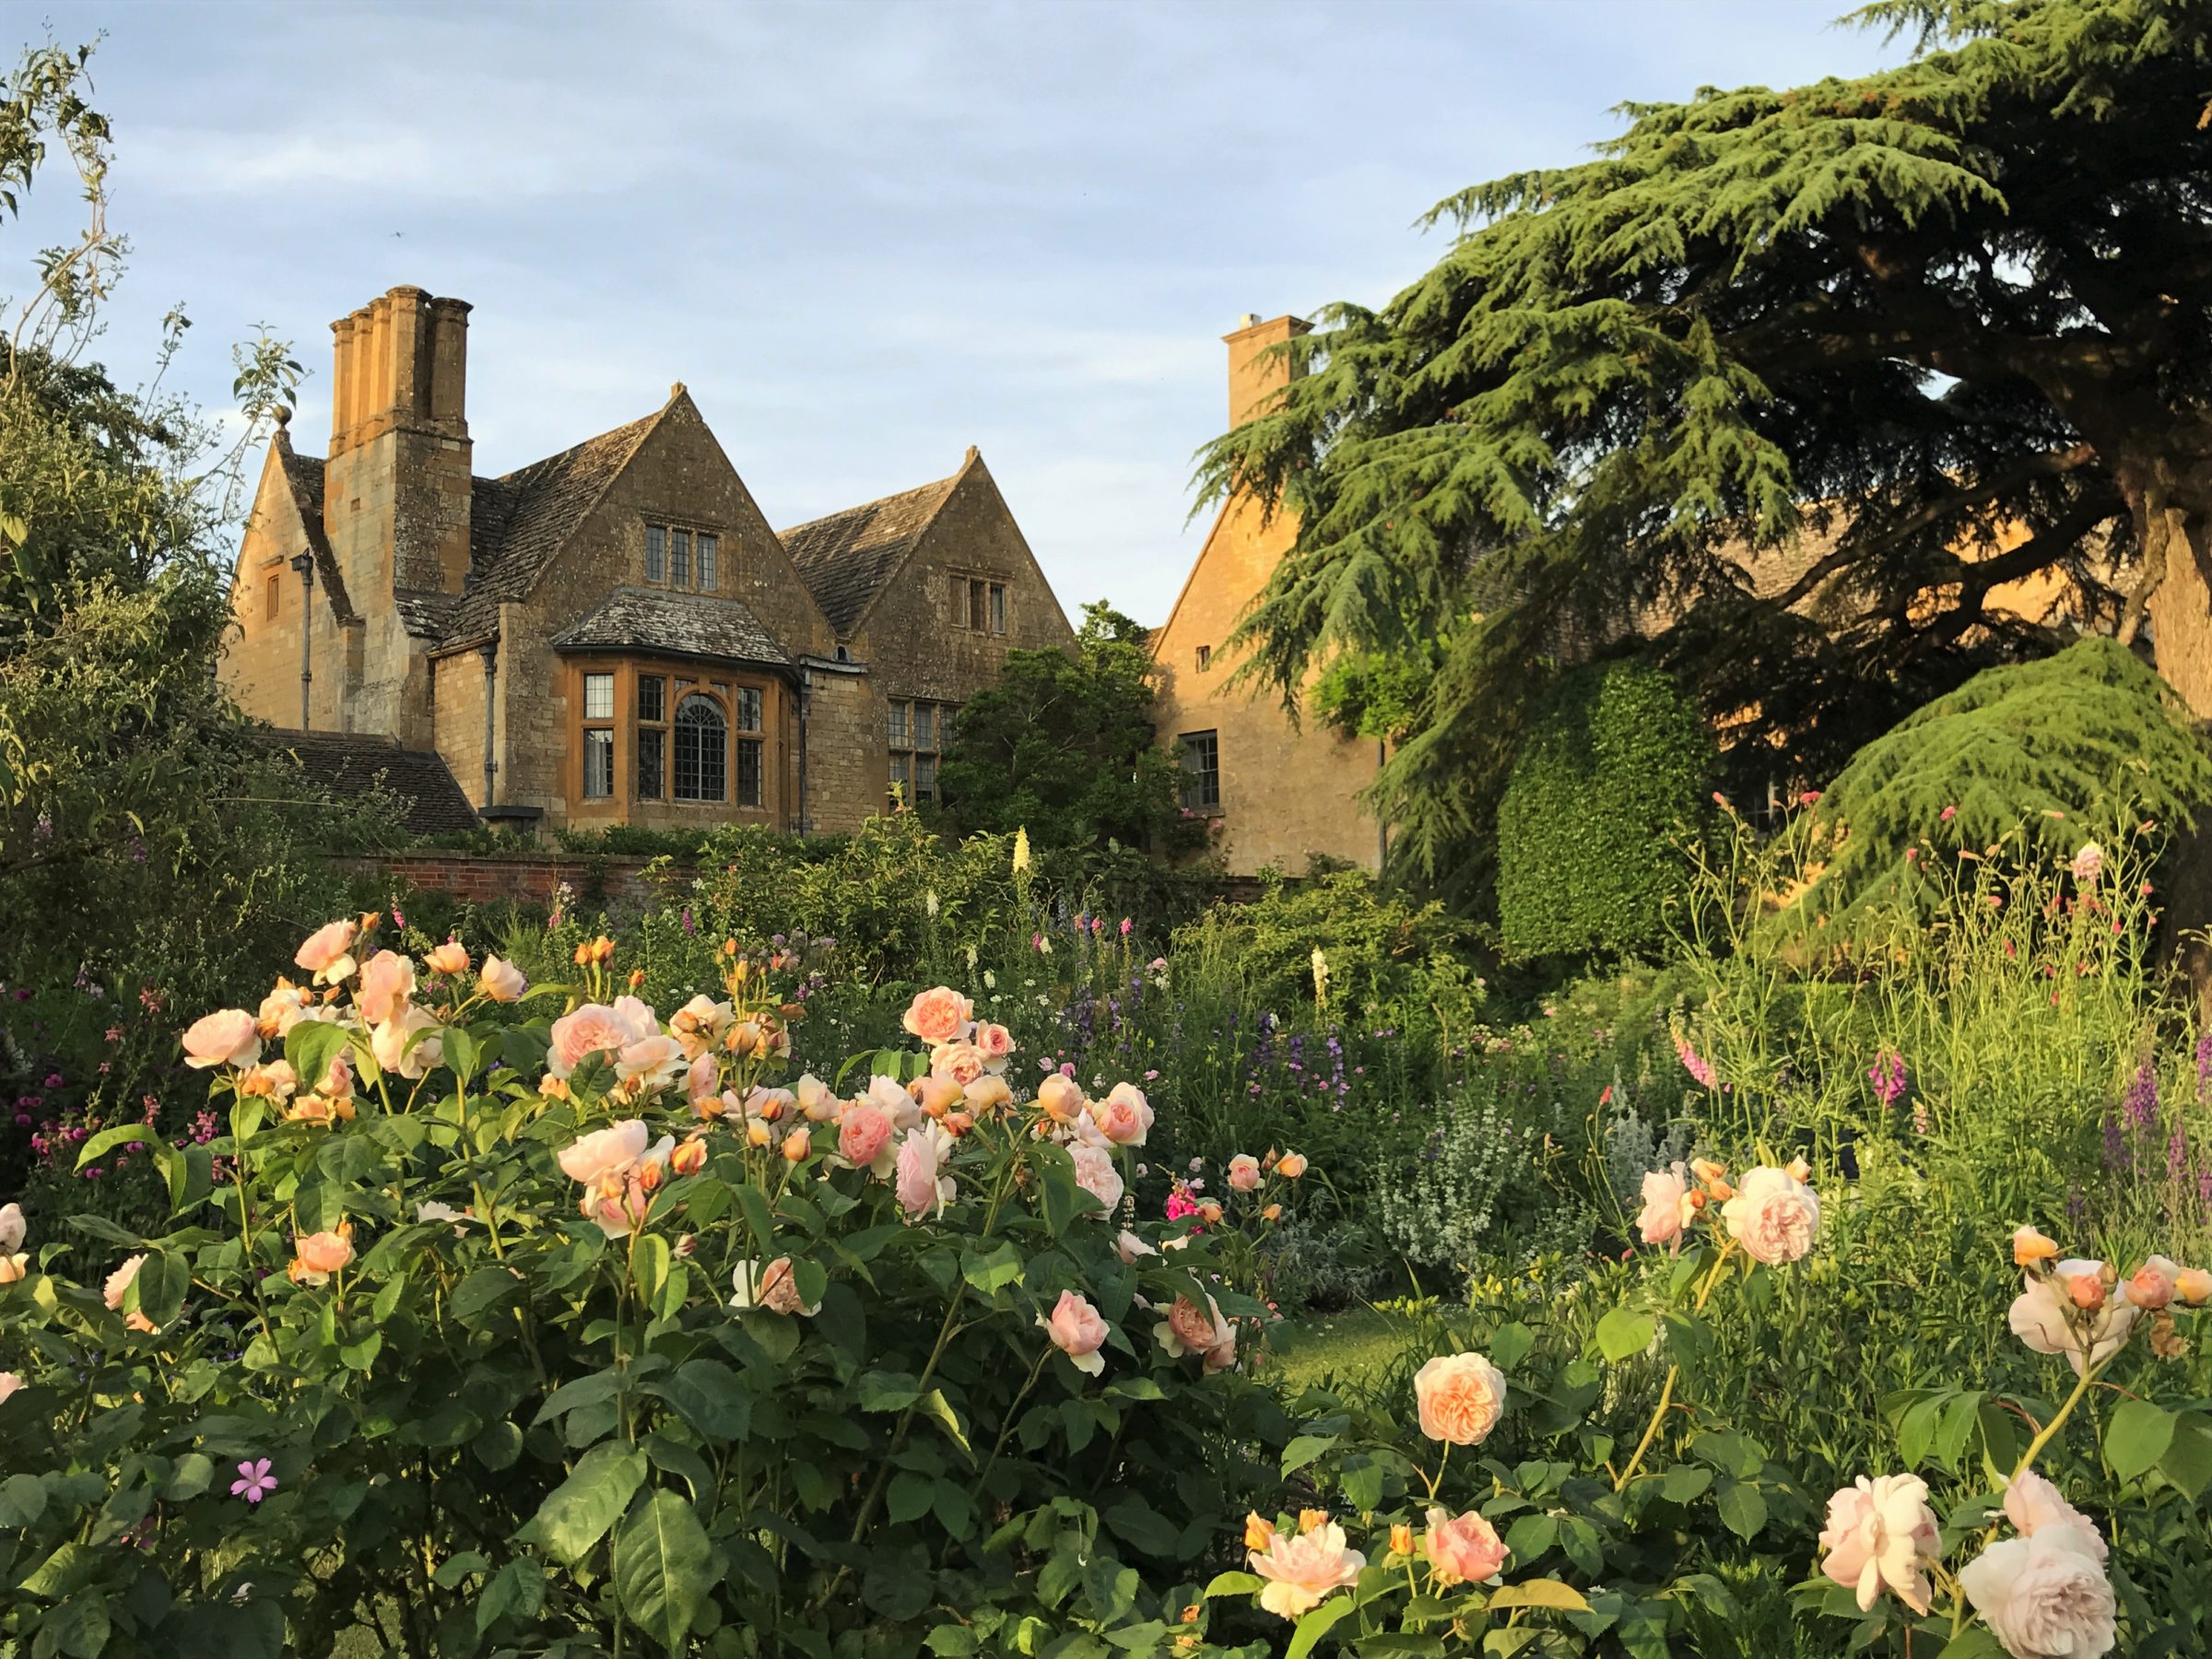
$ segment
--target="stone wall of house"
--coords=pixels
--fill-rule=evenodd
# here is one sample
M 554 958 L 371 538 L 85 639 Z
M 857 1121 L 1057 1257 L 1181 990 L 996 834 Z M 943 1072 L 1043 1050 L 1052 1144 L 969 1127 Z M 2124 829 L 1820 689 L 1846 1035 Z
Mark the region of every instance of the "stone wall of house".
M 288 730 L 300 724 L 300 649 L 301 581 L 289 561 L 310 545 L 276 447 L 272 443 L 241 541 L 231 592 L 232 626 L 218 669 L 223 682 L 247 714 Z M 311 721 L 315 729 L 335 730 L 342 725 L 347 650 L 359 643 L 359 629 L 340 628 L 326 587 L 318 581 L 310 610 Z M 276 613 L 269 614 L 269 583 L 276 587 Z
M 472 806 L 480 808 L 487 804 L 484 772 L 485 747 L 484 715 L 487 677 L 483 653 L 470 648 L 432 658 L 435 746 Z
M 868 816 L 885 809 L 888 766 L 883 702 L 869 675 L 812 665 L 806 670 L 806 829 L 818 834 L 855 830 Z

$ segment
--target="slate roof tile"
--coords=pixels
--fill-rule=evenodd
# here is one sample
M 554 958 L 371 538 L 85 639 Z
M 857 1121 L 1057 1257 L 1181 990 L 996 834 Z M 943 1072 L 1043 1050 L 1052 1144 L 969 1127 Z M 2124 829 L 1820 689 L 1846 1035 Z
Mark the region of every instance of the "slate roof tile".
M 837 635 L 848 638 L 947 499 L 959 475 L 954 476 L 780 531 L 778 536 Z
M 617 588 L 594 610 L 551 640 L 556 651 L 622 649 L 656 652 L 664 654 L 787 667 L 792 660 L 751 610 L 742 603 L 640 588 Z
M 477 828 L 479 819 L 441 757 L 433 751 L 402 749 L 392 738 L 368 734 L 275 729 L 262 732 L 259 738 L 270 752 L 291 756 L 309 778 L 337 796 L 358 796 L 380 786 L 403 799 L 404 826 L 418 835 Z

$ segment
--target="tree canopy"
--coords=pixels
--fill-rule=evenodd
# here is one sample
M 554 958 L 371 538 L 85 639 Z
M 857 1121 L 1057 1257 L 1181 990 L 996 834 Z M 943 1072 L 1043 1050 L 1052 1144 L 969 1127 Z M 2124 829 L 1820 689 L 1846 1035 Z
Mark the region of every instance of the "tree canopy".
M 1497 800 L 1533 700 L 1557 673 L 1634 641 L 1730 729 L 1737 765 L 1817 780 L 1911 709 L 1993 664 L 2048 653 L 2077 627 L 2154 646 L 2159 668 L 2200 717 L 2212 707 L 2212 8 L 2195 0 L 1882 0 L 1853 20 L 1909 36 L 1915 50 L 1900 67 L 1789 90 L 1703 88 L 1686 102 L 1625 105 L 1628 129 L 1583 164 L 1523 173 L 1464 191 L 1430 215 L 1458 232 L 1436 267 L 1379 309 L 1337 304 L 1286 349 L 1303 370 L 1276 410 L 1214 441 L 1201 462 L 1209 494 L 1246 491 L 1297 517 L 1300 534 L 1244 625 L 1250 673 L 1294 700 L 1312 662 L 1441 651 L 1413 720 L 1376 787 L 1400 860 L 1438 883 L 1481 874 Z M 2064 620 L 2006 609 L 2005 583 L 2042 582 Z
M 1176 851 L 1204 836 L 1180 809 L 1181 771 L 1174 758 L 1156 743 L 1147 630 L 1101 600 L 1086 606 L 1075 656 L 1056 649 L 1009 651 L 996 685 L 979 692 L 961 707 L 938 773 L 947 816 L 962 832 L 1026 830 L 1040 849 L 1090 846 L 1111 840 L 1128 846 Z

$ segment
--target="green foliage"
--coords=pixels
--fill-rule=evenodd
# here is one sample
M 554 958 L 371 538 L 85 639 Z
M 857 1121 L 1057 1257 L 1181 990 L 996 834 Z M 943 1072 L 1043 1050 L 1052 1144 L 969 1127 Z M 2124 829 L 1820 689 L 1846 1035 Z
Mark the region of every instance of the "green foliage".
M 996 686 L 978 692 L 962 706 L 938 771 L 946 818 L 959 830 L 1008 834 L 1024 827 L 1039 850 L 1092 846 L 1108 841 L 1174 853 L 1203 844 L 1205 828 L 1182 813 L 1182 775 L 1173 756 L 1156 743 L 1147 630 L 1102 601 L 1086 606 L 1075 657 L 1056 650 L 1009 651 Z
M 1400 743 L 1421 724 L 1421 708 L 1433 685 L 1443 651 L 1439 643 L 1417 641 L 1398 653 L 1365 653 L 1341 654 L 1331 660 L 1312 688 L 1310 701 L 1316 717 L 1344 735 Z
M 2132 633 L 2146 604 L 2176 607 L 2159 665 L 2199 709 L 2212 707 L 2212 663 L 2188 655 L 2206 601 L 2196 570 L 2212 535 L 2212 477 L 2190 445 L 2212 378 L 2212 271 L 2202 256 L 2212 132 L 2200 120 L 2212 21 L 2201 8 L 2092 0 L 1897 0 L 1857 19 L 1921 37 L 1912 60 L 1865 76 L 1793 88 L 1706 88 L 1687 101 L 1626 105 L 1627 129 L 1583 163 L 1531 170 L 1452 196 L 1430 216 L 1459 231 L 1432 269 L 1378 308 L 1339 304 L 1285 352 L 1305 369 L 1277 410 L 1215 441 L 1203 465 L 1213 496 L 1249 491 L 1296 514 L 1299 535 L 1241 632 L 1260 677 L 1288 693 L 1335 655 L 1443 656 L 1418 720 L 1376 786 L 1402 868 L 1451 891 L 1480 877 L 1495 809 L 1540 679 L 1530 665 L 1615 653 L 1636 635 L 1708 714 L 1747 721 L 1738 747 L 1761 768 L 1818 780 L 1907 712 L 1992 664 L 2042 653 L 2059 641 L 2006 606 L 2005 582 L 2046 578 L 2076 618 Z
M 1922 709 L 1861 750 L 1824 794 L 1816 811 L 1794 821 L 1793 851 L 1822 866 L 1779 920 L 1800 930 L 1821 917 L 1831 926 L 1867 909 L 1897 905 L 1922 910 L 1939 900 L 1959 848 L 1977 853 L 2003 841 L 2016 858 L 2065 860 L 2108 826 L 2124 835 L 2139 817 L 2171 828 L 2185 827 L 2212 797 L 2212 759 L 2193 723 L 2165 683 L 2129 652 L 2109 640 L 2085 639 L 2045 661 L 1987 671 Z
M 1665 940 L 1672 911 L 1688 892 L 1691 866 L 1682 842 L 1698 836 L 1717 758 L 1711 732 L 1665 674 L 1634 661 L 1617 661 L 1581 671 L 1563 681 L 1536 717 L 1509 776 L 1498 816 L 1498 903 L 1501 943 L 1510 958 L 1648 951 Z

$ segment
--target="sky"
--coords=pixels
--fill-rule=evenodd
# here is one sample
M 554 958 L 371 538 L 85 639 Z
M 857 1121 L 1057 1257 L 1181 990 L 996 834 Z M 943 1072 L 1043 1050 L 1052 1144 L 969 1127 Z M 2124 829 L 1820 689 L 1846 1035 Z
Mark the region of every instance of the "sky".
M 1381 304 L 1446 251 L 1416 219 L 1454 190 L 1530 167 L 1571 164 L 1619 127 L 1615 104 L 1686 97 L 1700 85 L 1789 85 L 1896 61 L 1902 49 L 1833 23 L 1842 0 L 629 0 L 629 4 L 346 4 L 341 0 L 6 0 L 7 52 L 43 32 L 71 45 L 107 33 L 93 61 L 95 98 L 116 135 L 111 223 L 131 239 L 130 269 L 96 353 L 130 382 L 149 364 L 161 316 L 180 300 L 194 323 L 170 383 L 217 407 L 230 395 L 229 346 L 265 324 L 309 368 L 291 432 L 305 450 L 327 442 L 331 321 L 400 283 L 472 301 L 467 410 L 477 473 L 500 474 L 655 408 L 682 380 L 772 524 L 781 527 L 950 474 L 977 444 L 1066 609 L 1101 596 L 1147 623 L 1162 621 L 1204 535 L 1191 485 L 1194 452 L 1226 424 L 1226 335 L 1244 312 L 1303 314 L 1333 300 Z M 52 172 L 0 238 L 0 296 L 23 290 L 33 249 L 75 231 L 74 179 Z

